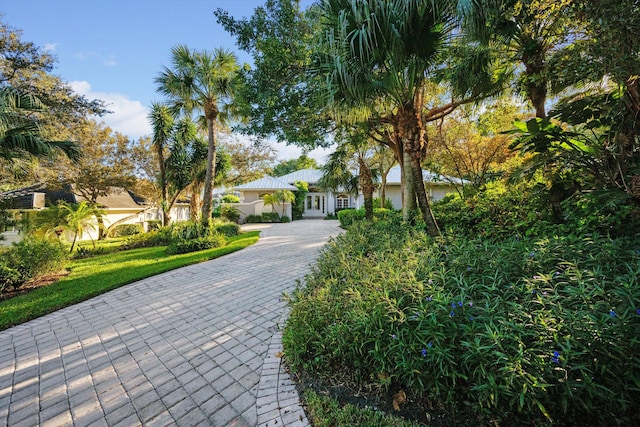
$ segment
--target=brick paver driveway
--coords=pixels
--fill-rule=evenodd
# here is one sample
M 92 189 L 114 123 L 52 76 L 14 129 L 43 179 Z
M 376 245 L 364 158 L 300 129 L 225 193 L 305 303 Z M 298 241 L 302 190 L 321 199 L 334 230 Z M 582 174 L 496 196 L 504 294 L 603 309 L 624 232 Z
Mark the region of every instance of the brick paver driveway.
M 305 274 L 329 236 L 339 233 L 337 221 L 305 220 L 292 223 L 254 226 L 263 230 L 260 241 L 251 247 L 215 260 L 164 273 L 126 286 L 0 333 L 0 424 L 9 426 L 60 425 L 92 426 L 173 425 L 253 426 L 258 425 L 305 425 L 304 412 L 296 413 L 297 395 L 274 355 L 279 349 L 279 328 L 286 310 L 281 294 L 294 288 L 296 280 Z

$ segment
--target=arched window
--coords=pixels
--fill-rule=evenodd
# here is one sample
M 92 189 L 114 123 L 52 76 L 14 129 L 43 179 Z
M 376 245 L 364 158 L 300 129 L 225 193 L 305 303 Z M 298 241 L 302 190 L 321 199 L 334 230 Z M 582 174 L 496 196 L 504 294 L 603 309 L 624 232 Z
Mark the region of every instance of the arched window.
M 337 196 L 336 201 L 336 209 L 342 209 L 349 208 L 350 206 L 350 200 L 349 196 L 344 194 L 341 194 Z

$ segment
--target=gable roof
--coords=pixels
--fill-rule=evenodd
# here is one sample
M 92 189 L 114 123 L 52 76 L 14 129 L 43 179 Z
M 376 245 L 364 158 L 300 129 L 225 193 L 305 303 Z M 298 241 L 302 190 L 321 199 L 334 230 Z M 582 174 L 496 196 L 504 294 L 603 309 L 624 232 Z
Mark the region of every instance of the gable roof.
M 237 186 L 232 189 L 237 190 L 261 190 L 265 191 L 282 190 L 287 190 L 294 191 L 298 189 L 295 186 L 291 185 L 284 181 L 279 178 L 268 176 Z
M 0 203 L 9 209 L 38 209 L 54 205 L 60 201 L 71 203 L 77 203 L 87 200 L 82 196 L 73 192 L 70 186 L 66 185 L 61 189 L 53 189 L 47 188 L 45 184 L 36 184 L 31 186 L 6 192 L 0 193 Z M 98 205 L 105 209 L 127 209 L 138 208 L 144 205 L 144 200 L 130 191 L 119 188 L 113 188 L 111 192 L 105 196 L 99 196 L 96 201 Z
M 424 182 L 428 183 L 445 185 L 448 184 L 457 185 L 461 185 L 468 184 L 469 181 L 460 178 L 452 177 L 444 175 L 437 174 L 427 170 L 423 170 L 423 178 Z M 400 166 L 396 166 L 391 168 L 387 176 L 387 184 L 397 185 L 401 185 L 401 170 Z
M 68 186 L 61 189 L 48 189 L 45 184 L 40 183 L 27 187 L 13 190 L 0 193 L 0 204 L 9 209 L 31 209 L 42 208 L 53 205 L 60 201 L 64 201 L 68 203 L 76 203 L 77 199 Z
M 319 181 L 323 174 L 322 170 L 309 168 L 310 169 L 304 169 L 292 172 L 288 174 L 278 177 L 278 179 L 286 182 L 292 184 L 298 181 L 303 181 L 309 184 L 315 184 Z

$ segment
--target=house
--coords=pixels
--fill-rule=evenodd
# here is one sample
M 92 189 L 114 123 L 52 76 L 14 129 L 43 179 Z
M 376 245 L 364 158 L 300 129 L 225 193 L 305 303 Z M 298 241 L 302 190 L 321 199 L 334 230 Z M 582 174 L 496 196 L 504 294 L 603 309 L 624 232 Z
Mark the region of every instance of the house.
M 430 201 L 438 201 L 443 199 L 446 195 L 457 191 L 465 185 L 469 184 L 469 181 L 463 179 L 437 174 L 423 169 L 423 178 Z M 391 200 L 392 204 L 395 209 L 400 209 L 402 206 L 402 176 L 400 166 L 395 166 L 387 173 L 385 196 L 387 200 Z M 380 197 L 380 189 L 378 189 L 377 197 Z
M 24 188 L 0 193 L 0 207 L 5 211 L 9 218 L 9 226 L 0 231 L 5 239 L 0 243 L 6 245 L 21 239 L 20 224 L 34 216 L 38 211 L 62 201 L 69 203 L 78 203 L 87 200 L 69 186 L 58 189 L 52 189 L 43 184 L 37 184 Z M 121 224 L 139 224 L 145 229 L 150 221 L 161 219 L 161 209 L 146 204 L 145 200 L 130 191 L 120 188 L 113 188 L 111 192 L 105 196 L 99 196 L 96 201 L 105 214 L 103 218 L 106 227 L 111 228 Z M 172 209 L 171 216 L 173 220 L 189 220 L 189 207 L 188 202 L 179 204 Z M 97 238 L 97 229 L 95 230 L 88 230 L 82 235 L 83 240 L 93 239 Z
M 304 218 L 321 218 L 345 208 L 359 208 L 364 205 L 363 196 L 341 191 L 324 190 L 318 187 L 318 183 L 322 175 L 322 171 L 317 169 L 304 169 L 279 177 L 268 176 L 242 185 L 237 186 L 232 189 L 240 194 L 241 203 L 236 205 L 241 212 L 241 221 L 248 215 L 253 214 L 258 215 L 265 211 L 270 211 L 270 207 L 265 207 L 262 201 L 263 196 L 282 189 L 295 191 L 296 187 L 292 184 L 298 181 L 307 182 L 309 189 L 304 205 Z M 428 171 L 423 171 L 425 184 L 432 201 L 441 200 L 446 194 L 456 191 L 456 188 L 466 184 L 465 180 L 432 173 Z M 397 166 L 388 171 L 385 194 L 387 199 L 392 201 L 394 208 L 400 209 L 402 205 L 401 174 L 401 167 Z M 290 216 L 290 205 L 287 209 Z M 380 189 L 378 189 L 378 198 L 380 195 Z

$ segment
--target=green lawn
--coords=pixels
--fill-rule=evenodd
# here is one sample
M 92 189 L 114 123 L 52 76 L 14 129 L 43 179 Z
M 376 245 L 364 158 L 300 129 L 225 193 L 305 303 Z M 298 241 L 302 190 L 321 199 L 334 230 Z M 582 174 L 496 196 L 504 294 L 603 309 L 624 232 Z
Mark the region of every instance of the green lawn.
M 259 231 L 252 231 L 228 239 L 227 246 L 197 252 L 170 256 L 166 255 L 164 246 L 137 249 L 113 253 L 90 258 L 70 261 L 67 267 L 71 274 L 53 284 L 14 298 L 0 302 L 0 331 L 5 329 L 90 298 L 132 282 L 180 267 L 216 258 L 244 248 L 258 241 Z

